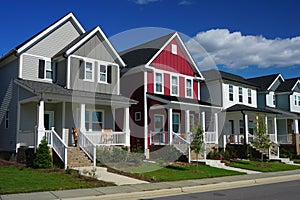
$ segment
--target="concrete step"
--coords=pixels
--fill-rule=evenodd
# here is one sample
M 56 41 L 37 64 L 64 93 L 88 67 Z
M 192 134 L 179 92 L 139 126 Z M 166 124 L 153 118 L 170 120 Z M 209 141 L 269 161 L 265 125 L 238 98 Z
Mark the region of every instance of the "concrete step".
M 69 148 L 68 149 L 68 166 L 73 168 L 76 167 L 80 167 L 91 166 L 93 165 L 92 162 L 86 154 L 78 147 L 71 147 Z

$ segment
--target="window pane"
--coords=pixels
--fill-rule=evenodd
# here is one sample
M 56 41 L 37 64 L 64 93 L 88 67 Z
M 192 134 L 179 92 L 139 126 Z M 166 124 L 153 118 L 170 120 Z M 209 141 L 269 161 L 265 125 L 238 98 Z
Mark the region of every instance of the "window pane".
M 86 79 L 92 80 L 92 77 L 93 73 L 88 71 L 86 73 Z
M 192 96 L 192 90 L 188 88 L 187 89 L 187 96 Z
M 89 111 L 85 111 L 85 121 L 88 122 L 89 120 Z
M 156 82 L 160 82 L 161 84 L 162 80 L 162 74 L 158 73 L 156 73 Z
M 101 82 L 105 82 L 106 80 L 106 74 L 101 74 L 100 76 L 100 80 Z
M 106 73 L 106 66 L 104 65 L 100 65 L 100 72 L 102 73 Z
M 46 70 L 52 70 L 52 66 L 50 61 L 46 61 Z
M 191 88 L 191 81 L 192 80 L 188 79 L 187 78 L 186 82 L 187 85 L 185 86 Z
M 172 94 L 173 94 L 177 95 L 178 93 L 178 87 L 176 86 L 172 86 Z
M 160 83 L 156 83 L 156 92 L 162 92 L 162 85 Z
M 172 83 L 173 85 L 177 85 L 178 83 L 178 78 L 176 77 L 172 77 Z
M 86 62 L 86 70 L 91 71 L 92 71 L 92 63 Z
M 52 71 L 46 71 L 46 78 L 48 79 L 52 79 Z

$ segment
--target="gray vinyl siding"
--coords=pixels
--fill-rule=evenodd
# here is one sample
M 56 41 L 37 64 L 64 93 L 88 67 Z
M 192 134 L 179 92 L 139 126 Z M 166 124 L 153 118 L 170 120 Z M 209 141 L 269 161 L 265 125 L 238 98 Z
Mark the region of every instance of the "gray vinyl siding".
M 62 127 L 63 129 L 62 124 L 62 103 L 46 103 L 45 106 L 45 111 L 53 111 L 54 113 L 54 119 L 53 126 L 55 129 L 55 130 L 58 134 L 58 135 L 62 137 Z
M 39 57 L 28 55 L 23 55 L 22 75 L 22 78 L 25 79 L 36 81 L 39 81 L 44 79 L 40 79 L 39 80 L 38 75 L 39 59 L 42 59 Z
M 106 42 L 102 40 L 96 35 L 93 37 L 79 48 L 75 53 L 74 51 L 74 55 L 91 58 L 98 60 L 100 60 L 114 63 L 114 58 L 111 56 L 113 55 L 111 51 Z
M 21 87 L 19 87 L 18 91 L 19 89 L 19 98 L 20 102 L 22 100 L 24 100 L 35 96 L 37 96 L 27 90 Z
M 54 31 L 52 32 L 39 42 L 26 51 L 26 53 L 28 53 L 36 55 L 48 57 L 52 57 L 56 54 L 62 49 L 79 36 L 78 32 L 70 21 L 67 21 L 67 22 L 63 24 Z
M 34 131 L 36 126 L 37 126 L 37 102 L 31 102 L 29 103 L 21 104 L 20 109 L 20 130 L 23 131 Z
M 65 59 L 64 61 L 58 62 L 56 66 L 56 80 L 57 84 L 62 86 L 66 86 L 66 77 L 67 63 Z
M 266 104 L 266 94 L 264 93 L 258 93 L 258 100 L 257 104 L 258 108 L 265 108 Z
M 16 144 L 17 114 L 17 108 L 18 108 L 17 104 L 18 94 L 17 96 L 18 86 L 14 82 L 15 78 L 17 78 L 18 72 L 18 61 L 17 59 L 0 68 L 0 78 L 1 82 L 0 87 L 0 151 L 14 151 Z M 9 111 L 9 128 L 5 129 L 5 119 L 6 111 Z
M 282 109 L 290 111 L 289 110 L 289 104 L 290 106 L 289 98 L 289 94 L 277 94 L 277 100 L 276 98 L 277 102 L 277 107 Z
M 86 91 L 103 93 L 112 94 L 116 94 L 118 93 L 117 89 L 118 72 L 119 68 L 116 66 L 112 66 L 112 73 L 111 77 L 112 83 L 98 83 L 98 75 L 99 71 L 98 69 L 99 65 L 97 61 L 94 64 L 94 81 L 92 82 L 79 79 L 79 69 L 80 59 L 72 57 L 71 58 L 71 64 L 70 85 L 71 89 L 78 90 Z

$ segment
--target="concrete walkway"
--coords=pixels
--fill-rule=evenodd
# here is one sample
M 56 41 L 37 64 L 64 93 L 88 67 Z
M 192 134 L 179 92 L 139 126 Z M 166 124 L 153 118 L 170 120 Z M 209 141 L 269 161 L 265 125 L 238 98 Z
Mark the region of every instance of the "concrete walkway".
M 120 175 L 113 173 L 107 172 L 107 168 L 101 167 L 94 167 L 90 166 L 92 167 L 83 167 L 73 168 L 80 171 L 78 172 L 83 175 L 88 175 L 94 171 L 95 175 L 95 179 L 96 177 L 99 181 L 100 180 L 107 182 L 112 182 L 119 186 L 122 185 L 131 185 L 144 183 L 148 183 L 148 182 L 140 180 L 125 176 Z M 92 174 L 90 175 L 93 176 Z
M 187 193 L 211 191 L 215 190 L 241 187 L 272 183 L 296 180 L 300 180 L 300 170 L 295 170 L 291 171 L 275 172 L 267 173 L 251 174 L 214 178 L 179 181 L 171 182 L 149 183 L 142 183 L 138 184 L 96 188 L 86 189 L 67 190 L 42 192 L 1 195 L 0 200 L 20 200 L 18 199 L 27 200 L 46 200 L 71 199 L 76 200 L 99 199 L 103 200 L 124 199 L 128 200 L 131 199 L 138 199 L 163 196 L 177 195 Z

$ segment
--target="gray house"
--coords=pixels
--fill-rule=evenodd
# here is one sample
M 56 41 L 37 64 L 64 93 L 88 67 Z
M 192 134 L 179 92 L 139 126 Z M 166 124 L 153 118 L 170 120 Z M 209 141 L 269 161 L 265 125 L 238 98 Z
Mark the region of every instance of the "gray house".
M 0 75 L 1 79 L 0 100 L 0 152 L 16 152 L 20 146 L 36 147 L 44 136 L 48 138 L 48 143 L 67 166 L 67 147 L 73 145 L 71 132 L 73 127 L 79 128 L 79 146 L 89 157 L 95 161 L 95 146 L 100 145 L 130 145 L 129 114 L 129 106 L 136 102 L 120 95 L 120 86 L 119 82 L 120 68 L 125 67 L 124 63 L 99 27 L 86 32 L 71 12 L 43 30 L 5 55 L 0 60 Z

